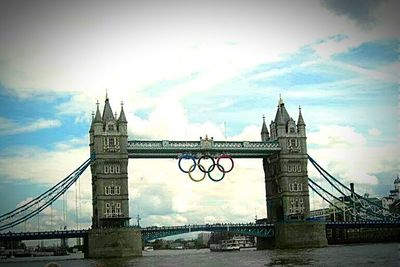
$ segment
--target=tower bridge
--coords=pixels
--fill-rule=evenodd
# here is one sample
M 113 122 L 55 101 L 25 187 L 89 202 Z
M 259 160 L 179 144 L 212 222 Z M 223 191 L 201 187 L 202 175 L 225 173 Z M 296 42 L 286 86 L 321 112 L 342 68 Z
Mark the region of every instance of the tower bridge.
M 348 204 L 336 207 L 344 212 L 350 212 L 354 220 L 364 221 L 373 220 L 399 220 L 400 216 L 362 197 L 346 186 L 320 166 L 307 154 L 306 125 L 299 107 L 297 122 L 290 116 L 282 99 L 279 100 L 276 115 L 268 127 L 263 117 L 260 142 L 240 141 L 219 141 L 206 137 L 196 141 L 146 140 L 128 140 L 127 121 L 122 104 L 119 117 L 113 113 L 107 96 L 101 114 L 98 102 L 96 112 L 93 116 L 89 131 L 90 158 L 67 177 L 44 193 L 18 208 L 0 216 L 0 231 L 4 231 L 28 220 L 50 205 L 65 192 L 90 165 L 92 176 L 92 229 L 75 232 L 38 233 L 31 235 L 27 233 L 16 236 L 12 234 L 1 234 L 0 238 L 47 238 L 51 236 L 72 236 L 81 235 L 85 237 L 88 257 L 113 257 L 141 255 L 142 236 L 145 241 L 152 236 L 163 236 L 167 234 L 199 230 L 218 230 L 246 232 L 258 236 L 257 241 L 258 248 L 319 247 L 328 245 L 325 232 L 328 225 L 310 220 L 309 187 L 329 203 L 335 205 L 340 198 L 332 194 L 308 177 L 308 160 L 314 166 L 324 179 L 330 183 L 342 197 L 348 195 L 350 200 Z M 178 158 L 178 167 L 195 181 L 190 174 L 197 166 L 206 175 L 216 182 L 220 181 L 227 172 L 231 171 L 234 165 L 232 158 L 262 158 L 265 185 L 267 218 L 267 225 L 231 225 L 230 229 L 220 225 L 191 226 L 167 228 L 137 228 L 129 226 L 128 161 L 140 158 Z M 225 169 L 218 161 L 224 158 L 230 159 L 232 164 L 231 169 Z M 194 163 L 189 169 L 183 170 L 180 164 L 181 160 L 190 160 Z M 215 168 L 224 174 L 220 179 L 213 179 L 209 174 Z M 214 163 L 206 169 L 199 161 L 209 159 Z M 395 222 L 394 227 L 399 231 L 399 223 Z M 344 227 L 359 227 L 361 223 Z M 344 226 L 331 225 L 331 229 Z M 374 225 L 383 226 L 379 223 Z

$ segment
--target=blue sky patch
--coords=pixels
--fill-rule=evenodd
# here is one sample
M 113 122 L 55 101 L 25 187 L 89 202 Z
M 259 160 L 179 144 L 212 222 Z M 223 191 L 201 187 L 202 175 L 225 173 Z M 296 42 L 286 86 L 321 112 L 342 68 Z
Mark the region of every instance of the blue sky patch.
M 364 68 L 369 69 L 375 69 L 381 66 L 391 64 L 399 61 L 399 51 L 400 43 L 398 39 L 388 39 L 384 40 L 378 40 L 370 42 L 366 42 L 357 47 L 351 48 L 347 51 L 342 53 L 334 54 L 332 57 L 333 59 Z

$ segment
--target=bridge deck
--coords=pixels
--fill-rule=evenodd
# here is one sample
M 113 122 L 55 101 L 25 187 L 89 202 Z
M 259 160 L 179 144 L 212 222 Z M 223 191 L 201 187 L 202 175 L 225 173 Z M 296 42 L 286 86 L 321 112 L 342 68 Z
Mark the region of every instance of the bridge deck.
M 198 141 L 171 141 L 167 140 L 157 141 L 142 141 L 138 140 L 128 141 L 127 149 L 129 158 L 177 158 L 183 154 L 191 154 L 195 156 L 208 155 L 215 157 L 222 154 L 227 154 L 235 158 L 263 158 L 281 150 L 279 142 L 275 140 L 266 142 L 256 142 L 244 141 L 240 142 L 230 141 L 225 142 L 223 141 L 215 141 L 211 139 L 201 139 Z
M 255 224 L 251 223 L 245 224 L 218 224 L 192 225 L 175 226 L 151 227 L 140 228 L 144 240 L 150 240 L 178 234 L 200 231 L 221 232 L 221 231 L 232 232 L 246 235 L 250 235 L 264 237 L 272 237 L 274 234 L 274 224 Z M 88 233 L 88 229 L 83 229 L 81 230 L 64 230 L 54 231 L 32 232 L 10 232 L 0 233 L 0 240 L 28 240 L 51 239 L 85 237 Z M 395 228 L 400 228 L 400 221 L 356 221 L 354 222 L 326 222 L 326 228 Z

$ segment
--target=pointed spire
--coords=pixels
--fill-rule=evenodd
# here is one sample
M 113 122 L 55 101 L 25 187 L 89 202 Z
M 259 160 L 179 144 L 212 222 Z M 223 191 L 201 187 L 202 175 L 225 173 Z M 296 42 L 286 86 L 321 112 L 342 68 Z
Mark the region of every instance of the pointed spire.
M 93 123 L 96 122 L 101 122 L 102 120 L 102 118 L 100 114 L 99 107 L 99 103 L 98 100 L 96 104 L 97 106 L 96 114 L 94 118 Z
M 93 110 L 91 115 L 92 117 L 92 121 L 90 127 L 89 132 L 92 132 L 94 129 L 94 124 L 93 126 L 94 120 L 94 113 Z
M 284 103 L 281 95 L 280 93 L 278 104 L 278 106 L 284 105 Z
M 298 127 L 299 126 L 302 125 L 300 126 L 305 126 L 304 120 L 301 112 L 301 106 L 299 106 L 299 114 L 297 122 Z
M 275 118 L 275 123 L 279 125 L 286 125 L 287 123 L 290 119 L 290 117 L 284 105 L 283 99 L 282 98 L 280 94 L 280 98 L 278 104 L 278 109 Z
M 108 96 L 106 95 L 105 105 L 103 111 L 103 117 L 102 115 L 103 121 L 107 121 L 114 120 L 114 116 L 109 102 Z
M 123 101 L 121 101 L 121 110 L 120 115 L 118 121 L 120 123 L 127 123 L 126 117 L 124 113 L 123 105 Z
M 265 117 L 263 114 L 263 121 L 261 133 L 262 135 L 264 133 L 269 134 L 268 129 L 265 122 Z

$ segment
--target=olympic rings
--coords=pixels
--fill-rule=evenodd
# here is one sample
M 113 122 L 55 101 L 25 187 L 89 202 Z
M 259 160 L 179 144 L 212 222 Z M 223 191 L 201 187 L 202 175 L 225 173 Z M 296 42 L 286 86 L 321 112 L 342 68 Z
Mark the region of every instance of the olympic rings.
M 230 155 L 223 154 L 218 157 L 215 162 L 214 158 L 208 155 L 204 155 L 197 159 L 197 163 L 194 155 L 188 154 L 182 154 L 179 158 L 178 162 L 178 166 L 181 171 L 188 174 L 190 179 L 193 181 L 198 182 L 203 181 L 207 174 L 211 181 L 217 182 L 221 181 L 225 176 L 225 174 L 233 170 L 234 166 L 234 161 Z M 188 160 L 192 160 L 193 164 L 189 168 L 188 170 L 184 170 L 181 165 L 182 159 Z M 220 163 L 220 159 L 229 159 L 231 162 L 231 167 L 226 170 Z M 197 166 L 202 173 L 203 171 L 203 176 L 199 179 L 195 179 L 192 174 L 195 170 Z M 213 178 L 211 174 L 215 169 L 215 167 L 222 173 L 221 177 L 217 179 Z M 207 159 L 211 160 L 211 164 L 208 168 L 201 164 L 201 160 L 207 160 Z

